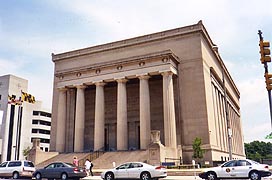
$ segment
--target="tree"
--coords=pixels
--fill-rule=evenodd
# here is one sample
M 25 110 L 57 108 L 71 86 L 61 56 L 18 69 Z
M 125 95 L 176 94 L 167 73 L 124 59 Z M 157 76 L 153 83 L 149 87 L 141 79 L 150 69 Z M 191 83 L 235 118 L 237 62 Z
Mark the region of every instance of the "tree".
M 23 150 L 23 156 L 26 157 L 27 157 L 31 149 L 29 146 L 27 148 Z
M 272 143 L 268 142 L 266 143 L 262 141 L 252 141 L 254 142 L 246 143 L 245 144 L 245 149 L 246 157 L 253 160 L 258 161 L 260 162 L 262 158 L 263 159 L 271 159 L 272 157 Z
M 202 159 L 204 154 L 204 150 L 201 148 L 202 140 L 202 139 L 198 137 L 197 136 L 193 142 L 193 158 L 200 159 Z

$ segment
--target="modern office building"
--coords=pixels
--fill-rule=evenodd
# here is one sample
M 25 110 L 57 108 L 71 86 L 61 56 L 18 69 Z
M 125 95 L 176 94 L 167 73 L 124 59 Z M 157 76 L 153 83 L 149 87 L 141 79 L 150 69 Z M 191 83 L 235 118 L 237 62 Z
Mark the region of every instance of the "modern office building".
M 28 90 L 28 81 L 22 78 L 11 75 L 0 76 L 0 118 L 1 126 L 0 133 L 1 159 L 2 161 L 18 159 L 24 159 L 23 151 L 27 149 L 32 147 L 32 142 L 31 142 L 33 138 L 41 138 L 41 141 L 43 142 L 43 138 L 45 143 L 41 143 L 41 144 L 44 149 L 49 148 L 50 131 L 51 115 L 48 111 L 43 110 L 41 106 L 41 102 L 39 101 L 34 102 L 31 95 L 27 94 Z M 42 116 L 45 114 L 45 117 Z
M 41 103 L 40 101 L 35 103 L 35 108 L 33 109 L 32 118 L 32 127 L 31 142 L 33 142 L 33 139 L 40 139 L 40 146 L 41 150 L 46 151 L 44 152 L 49 152 L 50 148 L 50 141 L 51 123 L 51 114 L 49 110 L 42 108 Z
M 227 160 L 229 156 L 228 135 L 231 135 L 232 149 L 233 158 L 245 158 L 239 102 L 240 94 L 225 65 L 218 52 L 218 48 L 212 41 L 201 21 L 193 25 L 128 39 L 58 54 L 52 54 L 52 60 L 55 66 L 52 114 L 52 129 L 50 146 L 52 151 L 67 152 L 85 152 L 101 150 L 107 151 L 112 150 L 120 151 L 136 149 L 143 150 L 148 149 L 150 141 L 150 131 L 159 129 L 161 142 L 165 149 L 166 157 L 182 157 L 184 163 L 191 163 L 193 151 L 192 145 L 195 138 L 200 137 L 203 143 L 202 147 L 205 151 L 203 160 L 208 163 Z

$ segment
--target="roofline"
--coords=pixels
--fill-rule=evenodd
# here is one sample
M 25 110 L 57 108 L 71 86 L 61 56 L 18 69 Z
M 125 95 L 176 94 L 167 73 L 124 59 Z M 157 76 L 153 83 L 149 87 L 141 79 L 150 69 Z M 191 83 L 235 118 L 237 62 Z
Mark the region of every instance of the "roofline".
M 78 56 L 86 55 L 95 53 L 119 48 L 127 46 L 130 46 L 147 42 L 163 39 L 168 38 L 174 36 L 188 34 L 201 31 L 206 31 L 202 23 L 202 21 L 200 21 L 196 24 L 173 29 L 154 33 L 145 35 L 122 40 L 94 46 L 89 47 L 70 51 L 62 53 L 56 54 L 52 53 L 52 61 L 55 62 L 59 60 L 61 60 Z M 207 32 L 203 33 L 207 36 L 208 41 L 214 45 Z

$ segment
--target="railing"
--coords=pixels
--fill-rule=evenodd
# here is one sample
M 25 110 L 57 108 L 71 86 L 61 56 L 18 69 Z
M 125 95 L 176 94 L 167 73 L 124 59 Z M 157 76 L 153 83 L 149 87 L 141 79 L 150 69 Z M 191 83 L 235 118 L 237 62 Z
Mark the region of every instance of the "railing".
M 96 152 L 91 152 L 90 154 L 86 156 L 82 159 L 79 160 L 79 166 L 81 167 L 85 167 L 85 162 L 88 158 L 90 162 L 91 161 L 92 161 L 98 158 L 99 157 L 104 154 L 104 151 L 94 151 Z

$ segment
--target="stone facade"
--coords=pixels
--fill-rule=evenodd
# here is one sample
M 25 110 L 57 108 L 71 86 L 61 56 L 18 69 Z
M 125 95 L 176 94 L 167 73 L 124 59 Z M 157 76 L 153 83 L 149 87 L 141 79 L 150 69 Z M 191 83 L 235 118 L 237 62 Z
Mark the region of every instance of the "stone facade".
M 224 101 L 224 84 L 227 92 L 227 109 L 230 125 L 232 131 L 233 153 L 233 158 L 244 158 L 244 154 L 239 101 L 240 95 L 217 50 L 201 21 L 193 25 L 133 38 L 83 49 L 57 54 L 52 54 L 52 59 L 55 65 L 52 120 L 52 128 L 51 139 L 51 150 L 62 152 L 78 152 L 102 150 L 120 150 L 147 149 L 150 142 L 150 131 L 155 130 L 160 131 L 161 142 L 166 150 L 166 157 L 178 157 L 178 147 L 181 147 L 183 161 L 188 164 L 192 159 L 192 142 L 197 137 L 202 138 L 205 155 L 204 160 L 210 162 L 227 160 L 228 154 L 227 142 L 228 141 Z M 223 73 L 225 82 L 223 83 Z

